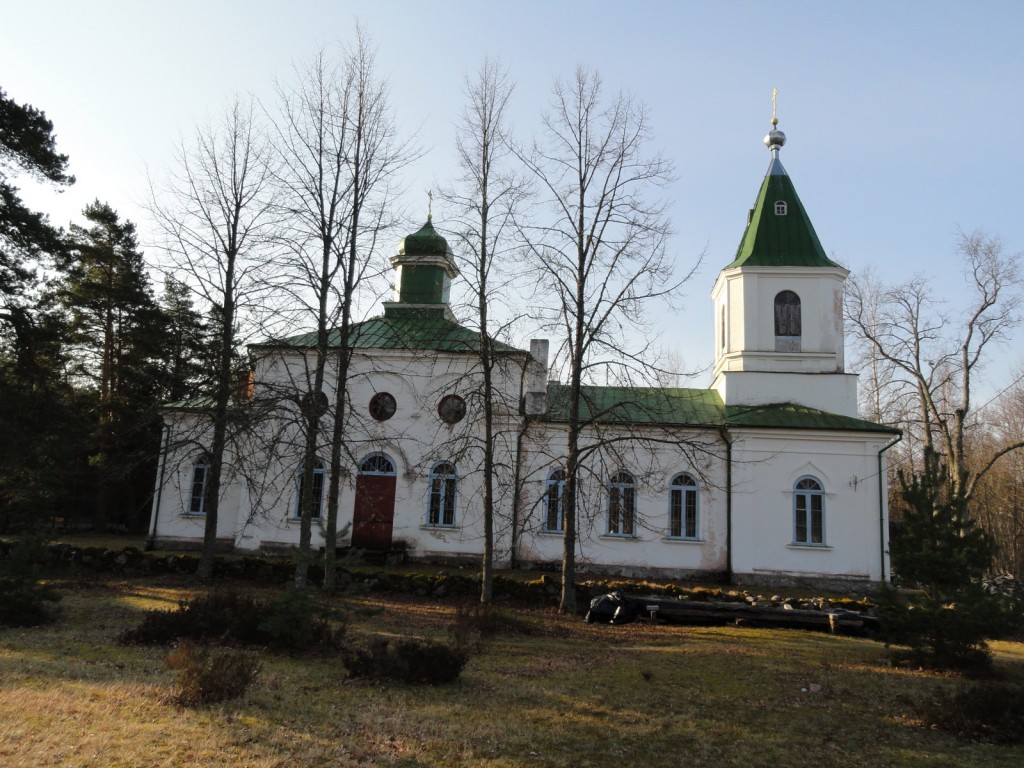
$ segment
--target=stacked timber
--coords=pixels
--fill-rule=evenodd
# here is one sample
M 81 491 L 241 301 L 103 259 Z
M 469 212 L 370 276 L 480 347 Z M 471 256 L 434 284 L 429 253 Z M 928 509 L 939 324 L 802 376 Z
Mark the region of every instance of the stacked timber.
M 872 616 L 842 609 L 829 608 L 815 609 L 795 608 L 790 605 L 764 605 L 730 602 L 684 600 L 672 597 L 650 596 L 628 596 L 629 601 L 637 611 L 638 618 L 651 621 L 693 625 L 721 625 L 730 624 L 801 629 L 847 634 L 863 634 L 877 631 L 877 619 Z

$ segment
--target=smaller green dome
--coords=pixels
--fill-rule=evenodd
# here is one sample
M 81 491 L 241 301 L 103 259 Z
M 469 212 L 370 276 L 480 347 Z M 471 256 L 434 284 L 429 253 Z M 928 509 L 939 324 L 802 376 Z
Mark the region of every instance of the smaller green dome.
M 416 233 L 407 235 L 400 244 L 398 250 L 399 255 L 410 256 L 450 256 L 451 252 L 445 238 L 438 234 L 433 227 L 429 217 L 427 221 Z

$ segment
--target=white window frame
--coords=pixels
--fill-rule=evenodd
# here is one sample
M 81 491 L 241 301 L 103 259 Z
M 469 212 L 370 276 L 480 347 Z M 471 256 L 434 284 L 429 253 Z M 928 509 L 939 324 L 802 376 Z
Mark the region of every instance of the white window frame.
M 621 470 L 611 477 L 608 486 L 607 531 L 608 536 L 635 537 L 636 533 L 636 484 L 635 479 L 629 471 Z
M 667 538 L 686 540 L 698 540 L 700 535 L 700 501 L 699 486 L 691 474 L 683 472 L 675 475 L 670 482 Z M 676 526 L 678 516 L 678 534 Z M 692 534 L 690 529 L 692 522 Z
M 209 456 L 202 455 L 192 463 L 192 473 L 189 496 L 189 503 L 187 509 L 187 514 L 193 516 L 204 516 L 206 512 L 206 505 L 208 490 L 210 463 Z
M 453 528 L 457 525 L 456 509 L 458 476 L 455 462 L 443 461 L 434 465 L 430 471 L 426 510 L 426 525 L 430 527 Z
M 396 476 L 396 467 L 395 463 L 390 456 L 382 452 L 374 452 L 364 457 L 359 464 L 359 475 Z M 390 468 L 389 470 L 375 469 L 367 469 L 367 466 L 386 462 Z
M 564 504 L 565 472 L 561 469 L 554 469 L 547 478 L 544 499 L 542 529 L 544 533 L 564 533 Z M 556 506 L 554 512 L 555 526 L 551 527 L 552 515 L 552 504 L 553 500 Z
M 823 483 L 815 476 L 806 475 L 798 478 L 793 485 L 793 545 L 804 546 L 823 547 L 827 546 L 826 531 L 826 494 Z
M 776 216 L 784 216 L 788 215 L 788 205 L 786 201 L 782 200 L 777 200 L 774 204 L 774 210 Z
M 311 519 L 318 520 L 322 518 L 323 510 L 324 493 L 326 489 L 326 465 L 319 458 L 315 460 L 313 471 L 313 490 L 315 494 Z M 297 468 L 295 480 L 295 499 L 293 504 L 292 515 L 293 519 L 301 519 L 301 511 L 303 471 L 302 463 Z

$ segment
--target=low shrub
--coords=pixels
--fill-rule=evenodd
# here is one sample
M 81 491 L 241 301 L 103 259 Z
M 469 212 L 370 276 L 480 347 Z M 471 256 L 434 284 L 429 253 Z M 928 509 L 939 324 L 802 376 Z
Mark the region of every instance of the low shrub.
M 288 591 L 269 601 L 232 592 L 215 592 L 180 603 L 176 611 L 148 611 L 139 627 L 122 632 L 120 639 L 121 644 L 157 645 L 172 643 L 182 638 L 201 643 L 221 643 L 264 646 L 274 651 L 289 652 L 318 649 L 335 651 L 339 649 L 344 635 L 344 626 L 336 630 L 332 624 L 333 614 L 319 606 L 306 592 Z
M 148 611 L 137 628 L 124 631 L 119 638 L 122 644 L 154 645 L 167 644 L 186 638 L 199 643 L 226 641 L 247 644 L 258 644 L 260 616 L 263 604 L 253 597 L 232 592 L 213 592 L 180 602 L 177 609 L 169 611 L 161 610 Z
M 318 604 L 308 592 L 289 590 L 266 603 L 262 609 L 262 617 L 257 628 L 262 643 L 276 651 L 293 652 L 316 649 L 329 650 L 340 650 L 345 635 L 345 625 L 340 616 Z
M 921 704 L 921 710 L 927 724 L 947 731 L 965 740 L 991 742 L 1002 744 L 1024 744 L 1024 685 L 989 681 L 960 688 L 954 692 L 943 690 Z
M 406 639 L 390 641 L 378 639 L 371 642 L 367 648 L 347 647 L 342 652 L 343 662 L 351 678 L 363 678 L 429 685 L 449 683 L 457 680 L 469 657 L 468 651 L 464 648 L 441 642 L 413 639 Z
M 167 665 L 178 672 L 176 702 L 183 706 L 194 706 L 222 702 L 242 696 L 256 679 L 261 669 L 261 664 L 256 660 L 236 651 L 214 651 L 199 647 L 186 639 L 166 657 Z

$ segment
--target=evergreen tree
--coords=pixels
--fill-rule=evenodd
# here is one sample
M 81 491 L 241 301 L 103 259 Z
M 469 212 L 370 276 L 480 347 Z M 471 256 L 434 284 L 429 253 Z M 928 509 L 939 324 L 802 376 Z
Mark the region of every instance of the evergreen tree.
M 986 640 L 1002 636 L 1014 630 L 1019 622 L 1021 607 L 985 589 L 982 580 L 990 566 L 995 550 L 994 542 L 964 511 L 951 484 L 946 466 L 939 455 L 930 450 L 925 452 L 923 471 L 908 478 L 901 473 L 902 496 L 906 507 L 900 529 L 890 543 L 894 574 L 905 591 L 889 591 L 879 613 L 889 641 L 909 643 L 918 660 L 942 667 L 968 667 L 988 663 Z
M 64 251 L 64 233 L 51 225 L 45 215 L 27 209 L 10 179 L 14 174 L 25 174 L 37 180 L 59 186 L 71 185 L 75 178 L 67 173 L 68 157 L 57 152 L 52 123 L 36 108 L 14 102 L 0 88 L 0 425 L 0 532 L 21 527 L 32 519 L 55 515 L 72 498 L 78 448 L 78 403 L 63 375 L 65 327 L 62 312 L 38 298 L 32 265 Z
M 80 506 L 82 495 L 87 496 L 91 487 L 86 462 L 88 451 L 88 414 L 95 403 L 87 393 L 77 394 L 63 374 L 66 363 L 66 319 L 61 310 L 43 299 L 31 312 L 20 308 L 10 315 L 11 345 L 0 352 L 0 423 L 4 427 L 0 435 L 0 533 L 17 530 L 60 517 L 68 521 L 92 512 Z
M 178 402 L 190 399 L 200 394 L 209 383 L 209 373 L 216 358 L 210 326 L 195 308 L 191 293 L 186 284 L 170 276 L 166 281 L 161 302 L 162 316 L 162 339 L 159 353 L 163 374 L 160 380 L 160 402 Z
M 93 435 L 94 447 L 89 460 L 97 474 L 95 521 L 99 529 L 115 518 L 129 524 L 141 518 L 148 489 L 152 487 L 151 473 L 158 442 L 155 406 L 160 393 L 158 364 L 161 354 L 163 315 L 153 295 L 131 221 L 122 222 L 110 205 L 96 201 L 82 211 L 90 227 L 71 226 L 72 254 L 65 264 L 65 273 L 59 296 L 68 312 L 73 359 L 72 378 L 94 389 L 97 401 Z
M 0 320 L 8 319 L 12 308 L 19 305 L 18 298 L 24 295 L 32 276 L 25 262 L 61 250 L 61 232 L 50 225 L 45 215 L 29 210 L 21 200 L 17 189 L 8 180 L 11 173 L 25 173 L 39 180 L 62 186 L 74 184 L 74 177 L 67 174 L 68 156 L 57 153 L 52 124 L 43 113 L 30 105 L 18 105 L 0 88 L 0 303 Z

